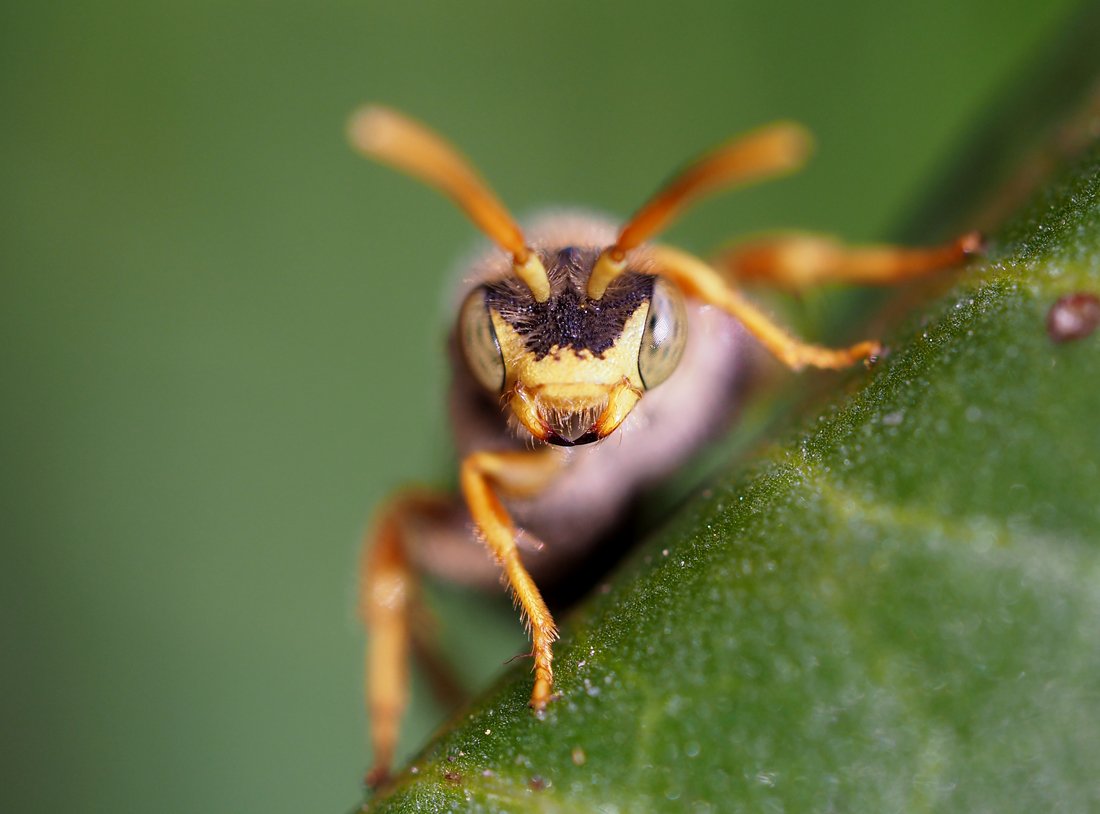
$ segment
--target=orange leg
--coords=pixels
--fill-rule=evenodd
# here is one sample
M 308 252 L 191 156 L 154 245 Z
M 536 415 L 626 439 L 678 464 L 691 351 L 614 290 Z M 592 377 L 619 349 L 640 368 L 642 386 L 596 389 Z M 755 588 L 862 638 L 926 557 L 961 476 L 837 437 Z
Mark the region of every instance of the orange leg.
M 552 617 L 536 585 L 521 561 L 516 544 L 516 530 L 509 514 L 500 501 L 497 489 L 517 496 L 535 494 L 556 474 L 560 459 L 555 451 L 542 449 L 533 451 L 499 453 L 481 452 L 470 454 L 462 463 L 460 473 L 461 488 L 471 514 L 488 547 L 501 567 L 516 601 L 520 607 L 532 640 L 535 681 L 529 705 L 539 711 L 550 701 L 553 678 L 552 663 L 552 643 L 557 639 L 557 630 Z
M 820 283 L 839 282 L 869 285 L 888 285 L 921 277 L 959 264 L 982 249 L 982 238 L 979 232 L 969 232 L 947 244 L 925 248 L 882 246 L 849 247 L 830 237 L 804 233 L 792 233 L 758 238 L 735 245 L 717 258 L 716 265 L 740 280 L 760 282 L 795 291 Z
M 370 633 L 365 658 L 365 699 L 370 719 L 370 733 L 373 750 L 373 765 L 365 778 L 369 786 L 376 787 L 387 781 L 400 730 L 401 719 L 408 701 L 408 657 L 410 646 L 410 617 L 414 607 L 415 579 L 408 555 L 406 525 L 410 516 L 433 513 L 448 505 L 445 498 L 427 493 L 410 491 L 393 498 L 379 514 L 365 541 L 360 567 L 360 614 Z
M 879 354 L 882 345 L 875 341 L 863 341 L 847 348 L 835 349 L 803 342 L 778 325 L 761 310 L 728 284 L 719 272 L 700 259 L 684 251 L 661 245 L 654 248 L 654 254 L 659 273 L 672 281 L 686 294 L 722 309 L 736 318 L 778 359 L 793 370 L 799 370 L 807 366 L 834 369 L 848 366 L 858 361 Z
M 393 498 L 379 513 L 364 542 L 360 583 L 360 613 L 370 633 L 365 658 L 365 699 L 369 714 L 373 764 L 366 777 L 367 785 L 375 789 L 388 779 L 408 698 L 408 658 L 411 651 L 426 665 L 434 688 L 444 699 L 453 699 L 459 689 L 443 663 L 433 652 L 424 621 L 424 610 L 416 598 L 416 570 L 409 556 L 418 539 L 416 526 L 446 518 L 455 506 L 451 497 L 424 491 L 407 491 Z M 462 469 L 463 488 L 474 519 L 502 568 L 531 625 L 536 663 L 536 677 L 546 682 L 540 695 L 538 682 L 531 704 L 542 707 L 549 698 L 550 644 L 556 636 L 553 621 L 515 549 L 514 530 L 507 514 L 495 496 L 494 487 L 517 498 L 538 493 L 558 469 L 559 456 L 554 449 L 506 453 L 477 453 L 465 459 Z

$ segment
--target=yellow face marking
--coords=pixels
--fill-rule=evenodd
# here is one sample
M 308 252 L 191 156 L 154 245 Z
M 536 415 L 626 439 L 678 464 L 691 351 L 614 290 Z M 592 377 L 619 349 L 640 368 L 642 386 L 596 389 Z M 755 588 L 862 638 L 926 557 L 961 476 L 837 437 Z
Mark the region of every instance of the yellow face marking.
M 607 408 L 613 391 L 621 392 L 624 386 L 639 394 L 645 389 L 638 370 L 638 354 L 646 324 L 649 303 L 644 303 L 629 317 L 614 344 L 599 357 L 587 349 L 561 348 L 554 346 L 548 354 L 540 358 L 527 349 L 524 337 L 494 310 L 490 311 L 506 370 L 505 392 L 522 395 L 519 405 L 512 398 L 513 410 L 520 421 L 535 437 L 544 440 L 547 436 L 546 420 L 565 415 L 588 415 L 594 426 Z M 637 398 L 627 405 L 624 399 L 617 399 L 615 426 L 604 423 L 608 433 L 617 427 Z
M 606 395 L 607 390 L 625 378 L 640 388 L 642 384 L 638 371 L 638 355 L 648 309 L 648 303 L 630 316 L 615 343 L 599 357 L 586 349 L 560 348 L 555 345 L 547 355 L 540 359 L 527 349 L 524 338 L 495 311 L 491 312 L 494 326 L 506 368 L 506 388 L 518 383 L 530 390 L 539 392 L 540 398 L 549 400 L 568 399 L 587 392 L 599 392 Z

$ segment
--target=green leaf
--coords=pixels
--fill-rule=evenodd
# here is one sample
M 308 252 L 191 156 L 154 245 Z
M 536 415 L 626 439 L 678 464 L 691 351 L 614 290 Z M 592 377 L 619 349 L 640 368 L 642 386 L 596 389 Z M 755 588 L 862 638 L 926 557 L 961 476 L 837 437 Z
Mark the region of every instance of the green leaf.
M 853 376 L 853 388 L 789 439 L 766 450 L 750 467 L 720 478 L 642 547 L 611 583 L 567 619 L 556 659 L 558 699 L 540 719 L 528 710 L 529 669 L 519 665 L 425 749 L 370 811 L 470 810 L 481 811 L 1080 811 L 1100 808 L 1100 333 L 1057 344 L 1046 331 L 1047 314 L 1060 295 L 1080 291 L 1100 293 L 1100 147 L 1092 147 L 1064 178 L 1045 189 L 993 241 L 987 258 L 963 271 L 947 294 L 918 308 L 890 339 L 892 353 L 873 370 Z

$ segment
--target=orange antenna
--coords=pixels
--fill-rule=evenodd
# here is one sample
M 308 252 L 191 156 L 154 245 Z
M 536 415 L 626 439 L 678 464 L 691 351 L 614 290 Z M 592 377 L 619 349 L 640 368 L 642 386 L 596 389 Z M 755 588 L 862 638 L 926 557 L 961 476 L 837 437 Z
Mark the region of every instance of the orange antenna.
M 527 248 L 523 233 L 504 206 L 463 156 L 441 137 L 422 124 L 393 110 L 379 106 L 368 106 L 355 113 L 349 124 L 349 138 L 354 147 L 368 156 L 406 172 L 439 190 L 454 201 L 491 240 L 513 256 L 513 270 L 531 290 L 537 302 L 547 301 L 550 291 L 548 275 L 539 257 Z
M 806 129 L 796 123 L 780 122 L 759 129 L 728 143 L 705 155 L 676 175 L 645 203 L 623 227 L 616 242 L 601 254 L 590 277 L 587 289 L 588 296 L 593 299 L 601 298 L 610 282 L 625 271 L 624 254 L 662 231 L 691 204 L 706 195 L 736 184 L 744 184 L 796 170 L 803 164 L 812 147 L 812 138 Z

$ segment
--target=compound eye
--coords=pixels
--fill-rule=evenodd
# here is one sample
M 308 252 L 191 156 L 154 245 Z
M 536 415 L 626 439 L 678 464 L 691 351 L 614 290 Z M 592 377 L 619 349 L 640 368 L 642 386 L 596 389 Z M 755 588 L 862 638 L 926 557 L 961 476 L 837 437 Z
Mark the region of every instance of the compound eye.
M 459 318 L 458 332 L 463 356 L 470 371 L 480 384 L 492 393 L 502 393 L 505 382 L 505 368 L 501 350 L 486 301 L 484 289 L 479 287 L 468 296 L 462 306 Z
M 655 387 L 667 379 L 676 368 L 683 354 L 687 337 L 687 319 L 682 297 L 674 285 L 660 277 L 656 277 L 638 357 L 639 374 L 646 389 Z

